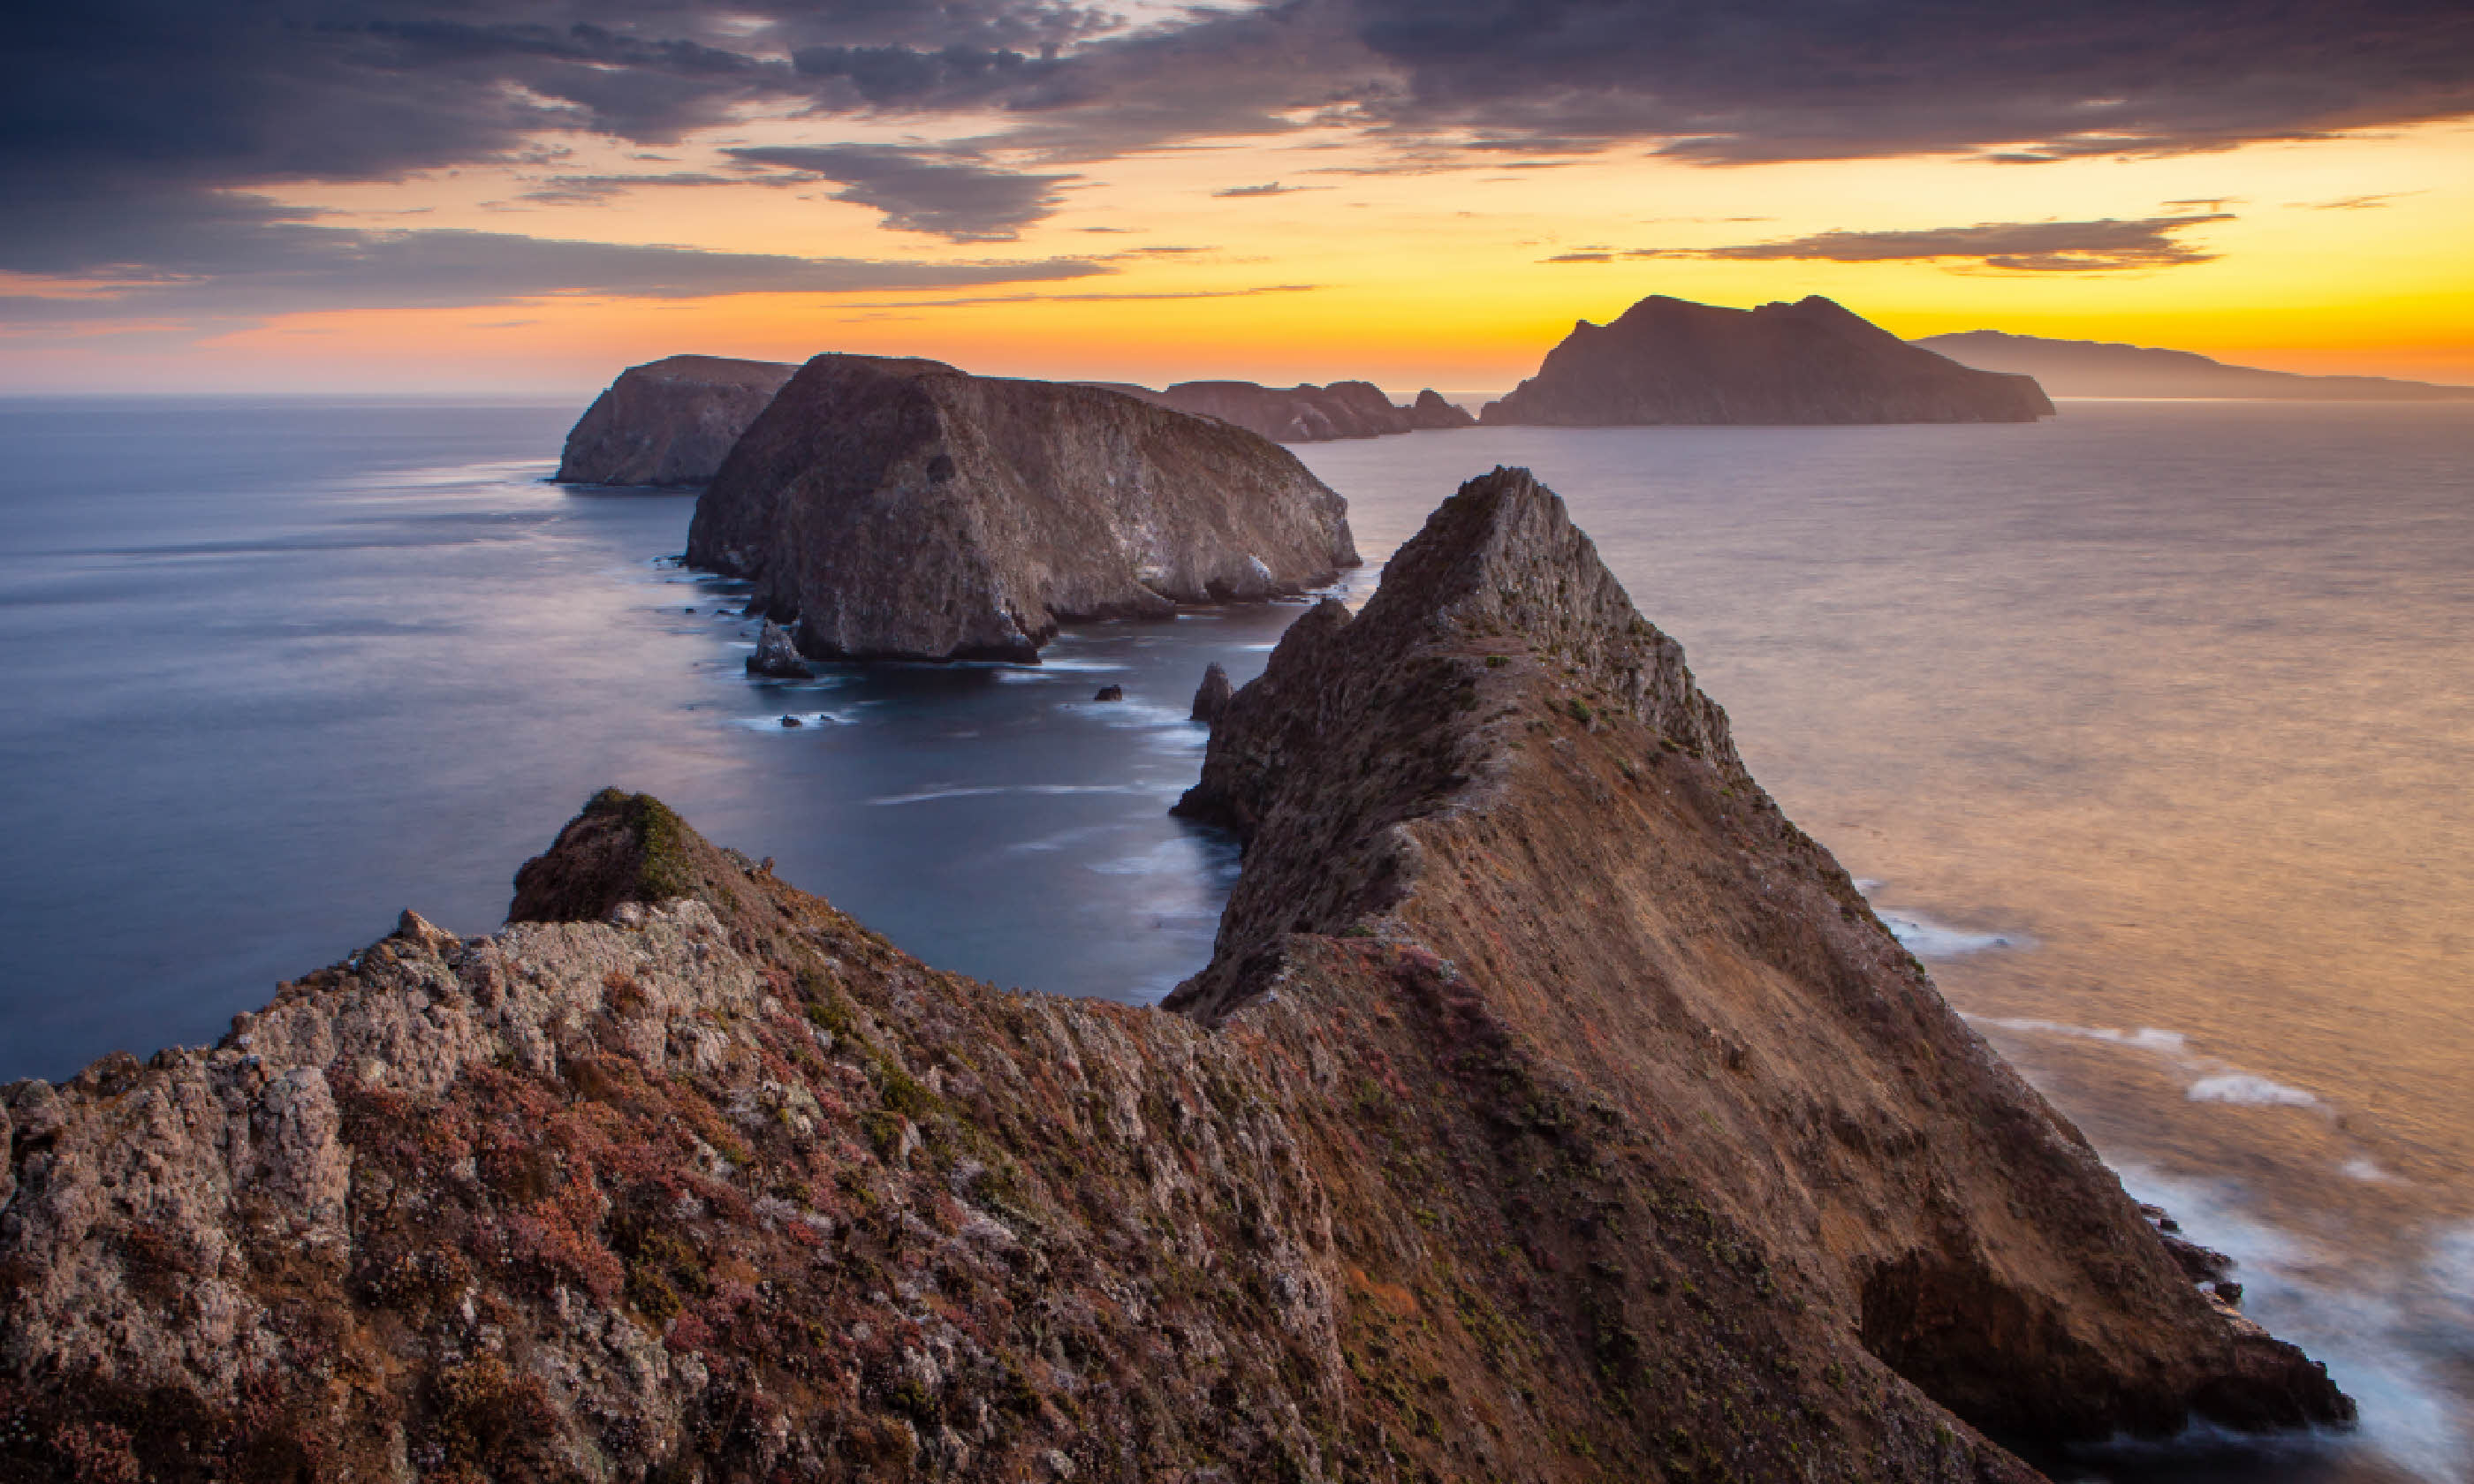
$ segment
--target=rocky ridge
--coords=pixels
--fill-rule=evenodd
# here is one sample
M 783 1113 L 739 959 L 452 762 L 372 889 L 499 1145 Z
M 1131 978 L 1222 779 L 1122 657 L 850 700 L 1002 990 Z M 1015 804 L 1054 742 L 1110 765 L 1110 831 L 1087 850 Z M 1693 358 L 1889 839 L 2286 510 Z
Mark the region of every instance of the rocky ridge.
M 694 355 L 678 355 L 626 370 L 595 399 L 569 434 L 555 479 L 561 482 L 621 486 L 689 486 L 710 482 L 740 437 L 796 370 L 787 365 Z
M 1126 383 L 1089 383 L 1179 411 L 1216 418 L 1277 442 L 1296 443 L 1365 438 L 1429 429 L 1443 429 L 1473 425 L 1477 419 L 1430 389 L 1421 391 L 1409 407 L 1396 405 L 1377 387 L 1365 381 L 1341 381 L 1322 386 L 1302 383 L 1293 388 L 1272 388 L 1245 381 L 1206 380 L 1176 383 L 1159 391 Z
M 1976 369 L 2031 375 L 2053 395 L 2143 398 L 2225 398 L 2413 401 L 2474 399 L 2474 388 L 2374 376 L 2299 374 L 2226 364 L 2192 352 L 2111 343 L 2076 341 L 1978 330 L 1924 337 L 1911 343 Z
M 1341 499 L 1280 447 L 1225 422 L 1183 415 L 1098 388 L 969 375 L 936 362 L 827 355 L 809 361 L 748 429 L 698 501 L 686 554 L 693 564 L 753 580 L 753 609 L 794 628 L 798 648 L 811 658 L 1033 658 L 1065 619 L 1169 615 L 1181 604 L 1267 599 L 1325 585 L 1357 560 Z
M 2343 1419 L 2351 1406 L 2310 1362 L 2203 1295 L 2084 1143 L 1953 1017 L 1835 866 L 1753 785 L 1673 642 L 1641 620 L 1552 496 L 1514 470 L 1467 486 L 1396 558 L 1365 612 L 1315 608 L 1224 712 L 1190 807 L 1241 827 L 1248 856 L 1212 966 L 1161 1012 L 997 990 L 928 969 L 642 796 L 605 791 L 520 875 L 505 930 L 458 940 L 408 914 L 388 940 L 288 986 L 215 1048 L 107 1059 L 62 1087 L 16 1083 L 0 1101 L 0 1478 L 1650 1479 L 2027 1481 L 2036 1475 L 1977 1427 L 2035 1441 L 2171 1429 L 2194 1415 L 2249 1427 Z
M 1975 370 L 1908 344 L 1820 296 L 1741 311 L 1652 295 L 1603 327 L 1583 320 L 1544 359 L 1537 375 L 1482 410 L 1479 420 L 1490 425 L 1808 424 L 2033 421 L 2055 411 L 2032 377 Z

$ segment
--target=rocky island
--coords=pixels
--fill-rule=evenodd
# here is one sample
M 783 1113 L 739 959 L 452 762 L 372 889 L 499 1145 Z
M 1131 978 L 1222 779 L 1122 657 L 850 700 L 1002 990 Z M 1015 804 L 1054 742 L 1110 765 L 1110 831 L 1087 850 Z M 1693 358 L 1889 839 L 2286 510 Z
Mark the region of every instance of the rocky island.
M 692 564 L 751 580 L 754 609 L 793 629 L 798 650 L 814 658 L 1032 658 L 1066 619 L 1170 615 L 1179 604 L 1265 599 L 1326 585 L 1357 561 L 1341 498 L 1276 444 L 1226 422 L 1175 412 L 1102 388 L 970 375 L 934 361 L 822 355 L 805 365 L 744 434 L 696 505 L 686 556 Z
M 1247 853 L 1212 962 L 1161 1011 L 998 990 L 929 968 L 640 795 L 604 791 L 519 876 L 506 928 L 461 940 L 407 912 L 392 937 L 291 984 L 214 1047 L 106 1058 L 62 1087 L 22 1081 L 0 1095 L 0 1478 L 19 1479 L 1952 1480 L 2029 1482 L 2039 1476 L 2006 1447 L 2171 1431 L 2199 1418 L 2242 1429 L 2344 1422 L 2353 1407 L 2317 1367 L 2198 1284 L 2224 1275 L 2169 1245 L 2074 1130 L 1956 1017 L 1840 871 L 1754 783 L 1675 643 L 1640 617 L 1555 498 L 1520 470 L 1465 486 L 1398 554 L 1363 613 L 1319 605 L 1223 709 L 1187 810 L 1239 829 Z
M 1365 438 L 1429 429 L 1444 429 L 1473 425 L 1477 419 L 1429 388 L 1406 407 L 1394 404 L 1380 389 L 1366 381 L 1342 381 L 1323 386 L 1305 384 L 1280 390 L 1244 381 L 1206 380 L 1177 383 L 1159 391 L 1126 383 L 1090 383 L 1176 410 L 1219 419 L 1277 442 L 1296 443 Z
M 555 481 L 618 486 L 689 486 L 710 482 L 733 445 L 796 370 L 781 364 L 680 354 L 626 370 L 595 399 L 569 434 Z
M 1825 298 L 1735 310 L 1653 295 L 1604 326 L 1583 321 L 1545 357 L 1537 375 L 1480 412 L 1483 423 L 1578 426 L 2033 421 L 2055 411 L 2032 377 L 1975 370 L 1903 341 Z

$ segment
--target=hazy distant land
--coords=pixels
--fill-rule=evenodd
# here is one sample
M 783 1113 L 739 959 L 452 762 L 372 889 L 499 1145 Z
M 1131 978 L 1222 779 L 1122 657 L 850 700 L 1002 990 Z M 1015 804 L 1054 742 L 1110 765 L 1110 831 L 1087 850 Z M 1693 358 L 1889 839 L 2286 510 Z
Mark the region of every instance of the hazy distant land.
M 2354 400 L 2474 400 L 2474 388 L 2371 376 L 2316 376 L 2228 365 L 2192 352 L 2110 343 L 2063 340 L 1985 330 L 1928 336 L 1909 342 L 1975 369 L 2032 375 L 2049 395 L 2056 396 Z

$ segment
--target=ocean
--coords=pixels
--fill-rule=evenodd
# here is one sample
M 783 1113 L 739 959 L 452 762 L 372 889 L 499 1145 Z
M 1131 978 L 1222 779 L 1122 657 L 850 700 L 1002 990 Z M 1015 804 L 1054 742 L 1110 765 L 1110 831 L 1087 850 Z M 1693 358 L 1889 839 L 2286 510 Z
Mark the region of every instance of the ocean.
M 1461 479 L 1524 464 L 1561 492 L 1646 615 L 1682 640 L 1754 771 L 1796 821 L 1835 850 L 1963 1014 L 2083 1128 L 2137 1192 L 2240 1259 L 2247 1312 L 2321 1358 L 2365 1406 L 2358 1434 L 2261 1445 L 2204 1437 L 2053 1463 L 2056 1478 L 2474 1482 L 2474 411 L 2422 405 L 2083 402 L 2036 426 L 1807 429 L 1468 429 L 1298 448 L 1345 495 L 1368 564 L 1342 592 L 1362 602 L 1388 554 Z M 102 1051 L 206 1041 L 275 986 L 382 935 L 405 905 L 468 934 L 499 921 L 513 871 L 602 784 L 644 790 L 938 966 L 1040 990 L 1149 1002 L 1203 963 L 1237 860 L 1231 841 L 1164 813 L 1197 773 L 1203 737 L 1186 706 L 1207 661 L 1249 679 L 1298 606 L 1237 608 L 1070 631 L 1041 664 L 840 668 L 793 685 L 750 681 L 737 588 L 677 566 L 693 497 L 546 485 L 573 404 L 24 399 L 0 402 L 0 667 L 13 702 L 0 716 L 12 847 L 0 861 L 0 1078 L 64 1075 Z

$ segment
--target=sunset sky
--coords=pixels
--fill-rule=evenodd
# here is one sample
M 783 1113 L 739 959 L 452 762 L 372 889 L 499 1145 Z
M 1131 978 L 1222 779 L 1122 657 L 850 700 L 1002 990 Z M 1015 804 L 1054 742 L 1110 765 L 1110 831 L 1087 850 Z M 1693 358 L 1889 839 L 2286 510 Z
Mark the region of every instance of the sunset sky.
M 2444 2 L 1830 0 L 1729 6 L 1656 0 L 1298 0 L 1278 6 L 1079 5 L 1050 0 L 467 3 L 462 0 L 108 0 L 11 10 L 0 39 L 0 391 L 588 392 L 622 366 L 683 350 L 791 360 L 828 349 L 928 354 L 991 373 L 1147 380 L 1370 378 L 1396 391 L 1505 389 L 1578 319 L 1606 320 L 1651 292 L 1737 306 L 1819 292 L 1905 336 L 1978 327 L 2176 347 L 2255 366 L 2474 381 L 2474 6 Z

